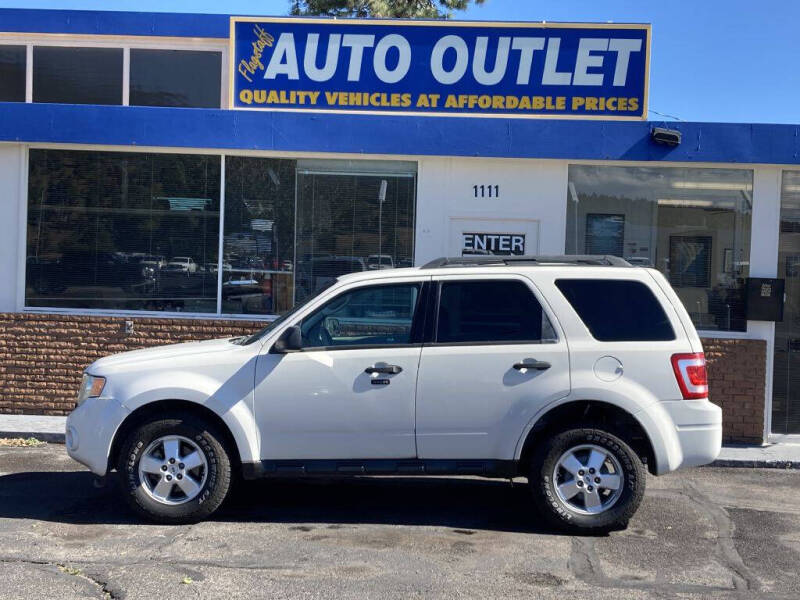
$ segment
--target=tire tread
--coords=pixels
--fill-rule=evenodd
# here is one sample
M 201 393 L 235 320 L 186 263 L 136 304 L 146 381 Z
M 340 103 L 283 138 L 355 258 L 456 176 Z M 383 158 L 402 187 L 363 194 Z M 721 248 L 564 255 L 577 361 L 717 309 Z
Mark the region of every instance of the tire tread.
M 555 526 L 575 532 L 599 533 L 624 528 L 635 513 L 644 495 L 646 483 L 646 475 L 644 467 L 639 457 L 621 437 L 613 433 L 588 424 L 577 424 L 554 432 L 534 451 L 529 467 L 529 485 L 536 507 Z M 623 494 L 614 506 L 599 515 L 583 515 L 569 511 L 554 494 L 551 481 L 556 459 L 569 448 L 582 443 L 591 443 L 607 447 L 614 452 L 623 469 L 625 477 Z
M 177 413 L 164 415 L 157 419 L 140 423 L 129 435 L 122 446 L 117 466 L 119 484 L 126 500 L 135 513 L 149 520 L 163 524 L 181 524 L 194 523 L 207 518 L 219 508 L 229 494 L 232 481 L 232 470 L 229 450 L 225 446 L 225 438 L 211 425 L 201 418 Z M 154 439 L 171 433 L 178 433 L 191 438 L 204 447 L 209 463 L 209 477 L 211 481 L 206 481 L 207 492 L 185 504 L 174 506 L 160 504 L 141 491 L 138 481 L 137 454 Z

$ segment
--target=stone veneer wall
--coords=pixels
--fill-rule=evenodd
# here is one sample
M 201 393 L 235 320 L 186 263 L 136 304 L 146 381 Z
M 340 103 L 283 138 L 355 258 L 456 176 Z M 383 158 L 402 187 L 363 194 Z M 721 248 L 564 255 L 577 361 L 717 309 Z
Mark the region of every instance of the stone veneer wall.
M 89 364 L 104 355 L 166 344 L 249 334 L 262 327 L 265 322 L 222 319 L 194 319 L 84 316 L 56 314 L 0 313 L 0 413 L 62 415 L 72 410 L 82 371 Z M 764 395 L 766 371 L 766 342 L 761 340 L 725 339 L 705 338 L 703 342 L 708 363 L 710 399 L 723 408 L 725 441 L 762 442 L 764 422 Z M 125 333 L 125 320 L 134 321 L 134 331 L 130 335 Z
M 709 382 L 709 396 L 711 401 L 721 406 L 723 410 L 723 441 L 762 443 L 763 439 L 765 418 L 766 357 L 767 347 L 765 340 L 704 338 L 702 341 L 707 362 Z
M 264 322 L 234 320 L 82 316 L 24 313 L 0 313 L 0 413 L 63 415 L 69 413 L 73 408 L 83 369 L 98 358 L 111 354 L 160 345 L 249 334 L 265 326 Z M 134 321 L 133 334 L 125 334 L 125 320 Z

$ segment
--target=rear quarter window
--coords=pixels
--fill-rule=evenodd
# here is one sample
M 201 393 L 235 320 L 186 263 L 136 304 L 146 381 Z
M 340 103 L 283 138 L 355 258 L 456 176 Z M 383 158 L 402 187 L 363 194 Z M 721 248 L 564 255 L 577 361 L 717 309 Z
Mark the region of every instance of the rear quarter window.
M 556 281 L 556 285 L 589 330 L 592 336 L 599 341 L 669 341 L 675 339 L 675 333 L 667 316 L 658 300 L 648 286 L 641 282 L 629 280 L 587 279 L 561 279 Z

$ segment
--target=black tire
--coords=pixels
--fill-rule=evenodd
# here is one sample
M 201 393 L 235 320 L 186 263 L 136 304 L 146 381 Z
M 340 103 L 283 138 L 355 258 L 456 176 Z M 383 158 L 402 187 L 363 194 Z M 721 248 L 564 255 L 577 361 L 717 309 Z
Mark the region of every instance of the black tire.
M 540 513 L 556 526 L 577 533 L 598 533 L 627 527 L 628 521 L 636 511 L 644 496 L 646 481 L 646 473 L 641 461 L 637 455 L 622 439 L 608 432 L 592 428 L 579 426 L 554 433 L 536 449 L 531 460 L 528 480 L 534 501 Z M 597 514 L 584 514 L 561 499 L 554 488 L 557 484 L 553 475 L 559 460 L 568 450 L 583 445 L 598 446 L 615 457 L 621 468 L 621 474 L 624 480 L 617 500 L 606 510 Z
M 230 455 L 219 432 L 212 425 L 197 417 L 177 414 L 139 424 L 122 445 L 117 467 L 120 483 L 127 501 L 136 513 L 150 520 L 165 524 L 181 524 L 197 522 L 208 517 L 217 510 L 228 496 L 232 480 L 232 471 Z M 206 477 L 197 496 L 180 504 L 167 504 L 160 502 L 147 493 L 139 474 L 139 465 L 143 454 L 151 443 L 165 436 L 180 436 L 193 442 L 202 453 L 206 461 Z

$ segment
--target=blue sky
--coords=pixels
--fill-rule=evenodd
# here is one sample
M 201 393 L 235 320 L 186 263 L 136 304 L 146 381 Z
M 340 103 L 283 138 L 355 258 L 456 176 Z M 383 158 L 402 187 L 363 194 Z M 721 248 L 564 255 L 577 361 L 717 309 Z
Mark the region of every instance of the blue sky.
M 650 109 L 651 120 L 666 119 L 655 112 L 691 121 L 708 121 L 800 123 L 800 42 L 796 25 L 800 22 L 800 3 L 793 0 L 764 0 L 757 2 L 742 0 L 571 0 L 567 1 L 503 0 L 486 0 L 485 5 L 473 7 L 455 17 L 476 20 L 502 20 L 618 22 L 647 22 L 653 24 Z M 281 15 L 288 12 L 289 0 L 71 0 L 0 0 L 0 7 L 51 8 L 192 12 Z

